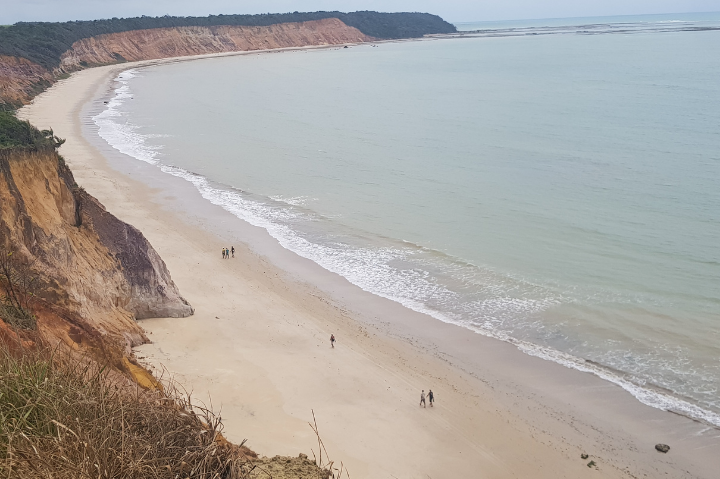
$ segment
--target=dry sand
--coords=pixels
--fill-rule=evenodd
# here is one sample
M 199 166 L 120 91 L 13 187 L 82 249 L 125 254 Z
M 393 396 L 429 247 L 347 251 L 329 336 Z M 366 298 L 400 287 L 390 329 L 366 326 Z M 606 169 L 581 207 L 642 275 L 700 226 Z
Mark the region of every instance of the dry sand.
M 280 247 L 267 233 L 206 202 L 188 182 L 161 172 L 157 167 L 128 158 L 98 139 L 89 116 L 100 109 L 114 78 L 126 65 L 88 69 L 56 84 L 19 113 L 39 127 L 51 127 L 67 141 L 61 150 L 79 183 L 117 216 L 139 228 L 162 256 L 181 292 L 197 310 L 193 318 L 142 320 L 154 343 L 137 348 L 137 354 L 159 369 L 163 366 L 203 400 L 211 396 L 214 408 L 221 408 L 228 438 L 237 441 L 248 438 L 248 445 L 262 455 L 318 454 L 316 439 L 308 424 L 314 410 L 324 443 L 332 459 L 343 462 L 353 478 L 443 478 L 716 477 L 720 468 L 720 431 L 680 416 L 646 407 L 620 388 L 603 380 L 521 353 L 512 346 L 433 319 L 360 290 L 338 277 Z M 435 408 L 419 408 L 420 391 L 432 388 L 437 397 Z M 221 260 L 221 248 L 235 245 L 235 259 Z M 653 445 L 662 442 L 672 446 L 668 455 L 656 452 Z M 331 332 L 339 339 L 334 349 L 329 348 Z M 593 459 L 598 468 L 586 466 Z

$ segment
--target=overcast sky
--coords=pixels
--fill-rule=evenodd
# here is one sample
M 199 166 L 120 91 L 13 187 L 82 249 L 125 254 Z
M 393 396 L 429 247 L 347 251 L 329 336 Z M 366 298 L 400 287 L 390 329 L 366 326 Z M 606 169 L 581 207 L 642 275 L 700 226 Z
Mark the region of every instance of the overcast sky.
M 181 16 L 202 16 L 210 14 L 255 13 L 330 10 L 350 11 L 361 10 L 394 11 L 420 11 L 438 14 L 450 22 L 543 18 L 660 13 L 699 12 L 720 11 L 720 0 L 0 0 L 0 24 L 10 24 L 20 21 L 60 21 L 119 17 L 172 15 Z

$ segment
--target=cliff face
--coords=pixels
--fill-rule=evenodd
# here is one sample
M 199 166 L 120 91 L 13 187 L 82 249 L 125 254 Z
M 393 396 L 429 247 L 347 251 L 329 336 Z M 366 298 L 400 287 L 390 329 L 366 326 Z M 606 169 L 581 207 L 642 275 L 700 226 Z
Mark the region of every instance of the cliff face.
M 72 174 L 52 149 L 44 150 L 14 149 L 0 151 L 0 244 L 4 249 L 33 262 L 33 268 L 39 276 L 37 308 L 33 308 L 38 318 L 38 326 L 42 333 L 56 338 L 77 349 L 87 346 L 122 350 L 147 341 L 135 318 L 189 316 L 194 312 L 189 304 L 181 297 L 162 260 L 139 231 L 108 213 L 97 200 L 76 186 Z
M 134 61 L 205 54 L 320 45 L 330 45 L 362 42 L 372 40 L 355 28 L 346 25 L 338 19 L 330 18 L 322 20 L 294 23 L 287 23 L 261 27 L 232 26 L 160 28 L 102 35 L 77 41 L 62 57 L 60 69 L 67 72 L 87 66 L 114 63 L 121 61 Z
M 17 107 L 28 103 L 36 94 L 49 86 L 61 75 L 87 67 L 124 62 L 207 54 L 293 47 L 331 45 L 369 41 L 373 39 L 336 18 L 329 18 L 321 20 L 292 23 L 285 23 L 258 27 L 238 26 L 184 27 L 159 28 L 101 35 L 76 41 L 61 57 L 61 65 L 52 72 L 26 59 L 0 55 L 0 108 L 4 104 L 11 107 Z
M 16 107 L 25 104 L 38 92 L 52 84 L 53 80 L 53 75 L 41 66 L 24 58 L 0 55 L 0 104 L 4 103 L 10 106 Z

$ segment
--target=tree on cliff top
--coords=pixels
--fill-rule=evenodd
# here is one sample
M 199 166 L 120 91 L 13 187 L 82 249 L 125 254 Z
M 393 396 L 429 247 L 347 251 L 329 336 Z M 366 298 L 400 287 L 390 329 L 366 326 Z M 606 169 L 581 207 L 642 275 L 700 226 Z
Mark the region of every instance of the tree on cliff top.
M 37 149 L 46 148 L 57 148 L 66 141 L 55 136 L 52 130 L 39 130 L 33 126 L 28 122 L 17 119 L 13 113 L 9 111 L 0 111 L 0 150 L 4 149 L 19 148 L 33 148 Z

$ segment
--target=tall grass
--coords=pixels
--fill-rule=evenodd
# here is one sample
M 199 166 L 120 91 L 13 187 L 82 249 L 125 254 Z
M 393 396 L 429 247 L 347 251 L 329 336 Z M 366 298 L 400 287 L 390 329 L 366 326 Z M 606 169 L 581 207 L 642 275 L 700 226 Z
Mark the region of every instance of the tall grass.
M 161 391 L 152 392 L 131 387 L 94 361 L 79 360 L 68 353 L 26 350 L 18 354 L 0 344 L 0 478 L 127 479 L 177 479 L 184 478 L 213 479 L 239 479 L 248 477 L 253 468 L 247 457 L 254 454 L 247 449 L 229 444 L 221 436 L 222 426 L 220 418 L 206 408 L 192 404 L 188 395 L 171 383 Z

